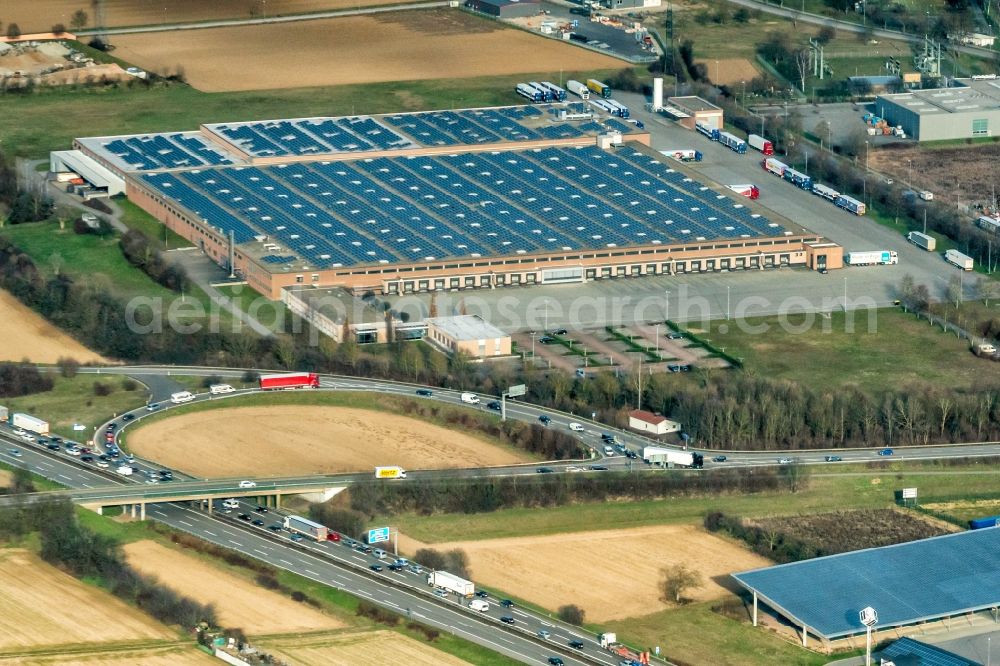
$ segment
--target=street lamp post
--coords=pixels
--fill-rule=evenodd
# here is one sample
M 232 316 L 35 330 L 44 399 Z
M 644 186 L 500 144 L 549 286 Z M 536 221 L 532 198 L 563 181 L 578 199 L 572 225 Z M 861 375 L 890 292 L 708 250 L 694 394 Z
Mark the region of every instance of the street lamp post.
M 654 329 L 655 327 L 655 338 L 656 352 L 658 358 L 659 356 L 659 333 L 660 323 L 656 323 Z
M 669 290 L 665 290 L 665 313 L 664 318 L 665 322 L 669 321 Z
M 727 291 L 726 314 L 726 319 L 729 320 L 730 318 L 730 287 L 731 286 L 727 285 Z
M 531 354 L 532 352 L 532 364 L 534 367 L 535 355 L 535 340 L 536 332 L 531 330 L 530 334 L 532 345 Z
M 544 322 L 544 332 L 547 333 L 548 331 L 548 298 L 545 298 L 544 303 L 545 303 Z

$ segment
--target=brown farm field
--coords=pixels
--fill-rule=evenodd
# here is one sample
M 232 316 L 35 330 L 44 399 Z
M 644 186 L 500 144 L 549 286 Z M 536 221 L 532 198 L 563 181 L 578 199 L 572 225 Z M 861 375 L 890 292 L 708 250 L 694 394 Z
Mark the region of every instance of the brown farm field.
M 630 617 L 638 607 L 648 614 L 663 610 L 668 607 L 659 599 L 658 584 L 662 567 L 683 563 L 701 572 L 704 578 L 701 587 L 685 593 L 695 601 L 716 599 L 728 593 L 726 574 L 773 564 L 736 543 L 708 533 L 698 527 L 687 525 L 671 525 L 630 529 L 581 532 L 546 536 L 510 538 L 433 544 L 436 550 L 462 549 L 469 557 L 471 575 L 477 582 L 549 609 L 554 609 L 565 604 L 576 604 L 585 610 L 587 621 L 599 622 Z M 400 537 L 400 548 L 411 555 L 424 544 Z
M 943 535 L 958 529 L 943 522 L 907 512 L 890 509 L 860 509 L 854 510 L 796 516 L 788 516 L 748 521 L 763 528 L 796 538 L 817 549 L 820 555 L 828 555 L 869 548 L 880 547 Z
M 202 21 L 229 18 L 237 19 L 263 16 L 266 9 L 266 16 L 299 14 L 308 12 L 390 4 L 394 0 L 281 0 L 269 4 L 258 0 L 171 0 L 161 3 L 155 3 L 148 0 L 104 0 L 106 26 L 152 25 L 157 24 Z M 94 16 L 91 3 L 70 0 L 4 0 L 2 17 L 6 25 L 16 22 L 24 33 L 46 31 L 57 22 L 70 27 L 70 18 L 75 11 L 81 8 L 88 12 L 90 21 L 86 27 L 92 27 Z
M 142 612 L 127 605 L 102 590 L 85 584 L 49 565 L 30 552 L 19 549 L 0 549 L 0 651 L 10 652 L 14 648 L 113 641 L 167 639 L 177 637 L 170 630 Z
M 83 650 L 75 645 L 71 657 L 64 653 L 35 653 L 15 655 L 5 655 L 0 652 L 0 666 L 134 666 L 138 664 L 145 666 L 211 666 L 221 663 L 217 659 L 199 650 L 188 641 L 174 643 L 152 642 L 139 645 L 124 645 L 113 643 L 97 646 L 92 650 Z
M 187 81 L 197 89 L 209 92 L 255 90 L 516 74 L 542 71 L 622 68 L 622 61 L 504 26 L 457 10 L 442 9 L 395 12 L 377 15 L 266 25 L 115 36 L 116 56 L 154 72 L 172 73 L 182 66 Z M 274 44 L 292 44 L 294 48 L 273 49 Z
M 424 643 L 388 630 L 360 632 L 325 634 L 284 638 L 270 637 L 255 642 L 276 656 L 283 659 L 288 663 L 300 666 L 353 666 L 364 663 L 403 664 L 410 666 L 459 666 L 469 663 Z
M 400 465 L 406 468 L 472 467 L 510 464 L 531 460 L 511 450 L 505 449 L 463 432 L 431 424 L 417 419 L 365 409 L 315 406 L 272 406 L 268 407 L 238 407 L 195 412 L 161 420 L 128 434 L 128 446 L 133 453 L 200 477 L 282 475 L 368 471 L 379 465 Z
M 54 363 L 61 357 L 71 357 L 81 362 L 105 362 L 102 357 L 82 345 L 26 306 L 5 290 L 0 290 L 0 337 L 3 343 L 0 347 L 0 361 L 19 361 L 26 358 L 36 363 Z
M 705 66 L 709 76 L 713 82 L 730 86 L 738 85 L 743 81 L 748 82 L 761 75 L 761 71 L 749 60 L 745 58 L 723 58 L 719 59 L 696 59 L 695 62 Z
M 251 635 L 275 633 L 317 631 L 341 628 L 345 625 L 338 619 L 272 591 L 266 590 L 240 577 L 227 572 L 194 556 L 148 540 L 126 544 L 123 549 L 130 564 L 141 572 L 156 576 L 166 585 L 180 594 L 190 597 L 201 603 L 212 603 L 216 608 L 221 626 L 241 627 Z

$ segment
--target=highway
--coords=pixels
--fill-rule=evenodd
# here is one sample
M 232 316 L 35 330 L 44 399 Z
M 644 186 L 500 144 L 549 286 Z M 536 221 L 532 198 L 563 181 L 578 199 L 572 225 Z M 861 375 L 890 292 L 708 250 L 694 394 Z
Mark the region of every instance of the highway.
M 371 570 L 371 566 L 389 564 L 343 543 L 292 541 L 289 533 L 276 529 L 280 512 L 267 511 L 243 497 L 237 510 L 211 515 L 184 502 L 147 504 L 147 517 L 320 582 L 328 584 L 527 663 L 548 663 L 549 657 L 557 656 L 569 664 L 618 664 L 619 658 L 601 649 L 593 636 L 521 608 L 504 608 L 492 597 L 488 613 L 475 613 L 456 597 L 437 598 L 422 575 L 409 571 Z M 177 472 L 174 481 L 157 485 L 160 467 L 153 461 L 131 460 L 137 472 L 127 477 L 114 474 L 115 460 L 105 469 L 64 452 L 46 449 L 27 434 L 18 437 L 12 428 L 0 427 L 0 461 L 22 467 L 72 488 L 74 498 L 88 497 L 110 499 L 135 492 L 137 484 L 143 484 L 142 493 L 175 492 L 180 489 L 232 491 L 233 497 L 280 487 L 376 482 L 371 474 L 363 473 L 253 479 L 259 485 L 251 490 L 239 488 L 240 479 L 197 480 Z M 130 412 L 131 420 L 115 419 L 115 439 L 151 415 L 175 407 L 163 392 L 175 388 L 165 379 L 171 375 L 216 376 L 242 379 L 245 369 L 153 367 L 128 366 L 111 369 L 81 368 L 79 372 L 128 374 L 154 387 L 151 401 L 161 404 L 155 411 L 142 407 Z M 408 471 L 408 479 L 534 475 L 540 466 L 562 473 L 600 473 L 607 469 L 659 472 L 657 468 L 618 455 L 583 461 L 568 461 L 478 469 Z M 877 449 L 845 449 L 830 451 L 725 452 L 725 462 L 711 461 L 712 452 L 706 452 L 706 467 L 731 466 L 773 466 L 786 457 L 805 464 L 834 465 L 883 459 Z M 380 380 L 322 375 L 320 390 L 367 391 L 401 395 L 483 410 L 490 396 L 474 407 L 462 402 L 458 391 Z M 538 424 L 540 415 L 551 419 L 547 427 L 565 429 L 599 452 L 603 447 L 600 434 L 612 430 L 591 420 L 522 402 L 507 400 L 507 418 Z M 1000 445 L 994 443 L 896 448 L 891 458 L 911 460 L 1000 455 Z M 634 452 L 653 442 L 634 433 L 614 431 L 620 442 Z M 257 390 L 243 390 L 221 395 L 198 394 L 195 401 L 227 401 Z M 572 639 L 584 642 L 580 652 L 567 646 Z M 513 627 L 499 622 L 503 614 L 515 618 Z M 583 424 L 583 432 L 570 431 L 570 422 Z M 432 391 L 431 396 L 416 396 L 416 389 Z M 840 462 L 826 462 L 828 455 L 840 456 Z M 541 630 L 551 633 L 547 640 L 538 637 Z

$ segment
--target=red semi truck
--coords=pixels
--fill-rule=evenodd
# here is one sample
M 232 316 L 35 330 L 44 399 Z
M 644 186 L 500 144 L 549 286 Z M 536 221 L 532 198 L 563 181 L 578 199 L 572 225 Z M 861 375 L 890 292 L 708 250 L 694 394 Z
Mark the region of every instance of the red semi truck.
M 315 373 L 286 373 L 282 374 L 277 374 L 261 375 L 259 380 L 261 390 L 276 389 L 319 388 L 319 376 Z

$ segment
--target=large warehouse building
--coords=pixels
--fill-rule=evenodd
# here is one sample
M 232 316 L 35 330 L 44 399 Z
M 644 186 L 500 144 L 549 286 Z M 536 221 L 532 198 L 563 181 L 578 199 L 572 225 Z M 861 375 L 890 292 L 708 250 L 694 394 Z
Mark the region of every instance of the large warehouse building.
M 875 114 L 887 120 L 890 125 L 902 127 L 907 135 L 921 141 L 929 141 L 974 138 L 993 136 L 1000 132 L 1000 79 L 957 79 L 958 87 L 921 90 L 897 94 L 878 95 L 875 102 Z
M 648 148 L 649 135 L 613 118 L 561 121 L 557 113 L 568 105 L 543 105 L 341 118 L 330 117 L 205 125 L 196 132 L 77 139 L 74 147 L 124 177 L 129 198 L 269 297 L 279 300 L 285 287 L 335 287 L 386 294 L 583 281 L 617 277 L 806 265 L 815 269 L 841 267 L 841 248 L 790 222 L 769 219 L 724 188 L 704 185 Z M 581 103 L 570 110 L 587 111 Z

